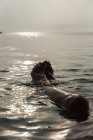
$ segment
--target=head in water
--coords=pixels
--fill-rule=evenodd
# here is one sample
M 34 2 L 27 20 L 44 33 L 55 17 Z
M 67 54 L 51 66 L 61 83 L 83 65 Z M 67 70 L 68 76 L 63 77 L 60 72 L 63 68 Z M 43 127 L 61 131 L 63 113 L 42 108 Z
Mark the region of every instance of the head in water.
M 68 103 L 67 110 L 69 114 L 70 118 L 75 119 L 77 119 L 79 121 L 86 120 L 88 118 L 89 114 L 89 102 L 87 101 L 88 100 L 83 97 L 79 95 L 78 96 L 74 98 L 70 101 Z

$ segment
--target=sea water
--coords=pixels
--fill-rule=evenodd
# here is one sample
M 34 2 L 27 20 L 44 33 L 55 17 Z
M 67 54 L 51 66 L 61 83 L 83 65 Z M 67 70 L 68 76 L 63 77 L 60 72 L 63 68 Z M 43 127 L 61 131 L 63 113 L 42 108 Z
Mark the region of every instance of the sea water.
M 0 140 L 64 140 L 68 139 L 73 140 L 92 140 L 93 138 L 93 33 L 60 33 L 54 32 L 56 33 L 32 32 L 15 32 L 13 33 L 6 33 L 0 34 Z M 72 120 L 64 117 L 64 114 L 60 113 L 60 109 L 48 99 L 41 87 L 34 85 L 31 78 L 30 73 L 34 65 L 38 62 L 45 60 L 50 61 L 53 67 L 56 80 L 58 87 L 74 93 L 79 94 L 85 97 L 89 101 L 90 109 L 90 114 L 87 120 L 80 122 L 75 121 L 77 120 Z

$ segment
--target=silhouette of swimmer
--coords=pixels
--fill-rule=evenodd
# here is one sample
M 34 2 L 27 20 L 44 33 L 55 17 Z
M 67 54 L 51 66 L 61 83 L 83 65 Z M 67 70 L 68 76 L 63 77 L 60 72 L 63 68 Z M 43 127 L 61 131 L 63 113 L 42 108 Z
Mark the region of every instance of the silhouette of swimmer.
M 65 112 L 64 114 L 65 114 L 64 116 L 71 119 L 76 119 L 78 121 L 83 121 L 87 119 L 89 115 L 89 105 L 88 101 L 84 97 L 80 95 L 67 92 L 68 91 L 58 89 L 58 87 L 56 86 L 52 86 L 54 85 L 50 84 L 50 81 L 48 80 L 55 80 L 54 76 L 53 75 L 54 71 L 50 63 L 51 62 L 46 61 L 40 62 L 35 65 L 31 72 L 31 76 L 33 81 L 39 82 L 39 83 L 45 91 L 45 92 L 48 96 L 50 100 L 52 100 L 58 107 L 63 108 L 64 108 Z

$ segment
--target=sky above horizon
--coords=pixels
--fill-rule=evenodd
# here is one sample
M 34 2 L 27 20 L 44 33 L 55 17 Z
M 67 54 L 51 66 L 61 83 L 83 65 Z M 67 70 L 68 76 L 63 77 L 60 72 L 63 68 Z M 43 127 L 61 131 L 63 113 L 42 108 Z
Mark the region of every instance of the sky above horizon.
M 79 31 L 84 32 L 82 31 L 89 32 L 93 32 L 93 0 L 14 0 L 0 0 L 0 31 L 4 31 L 8 32 L 13 31 L 58 31 L 62 32 L 67 31 Z

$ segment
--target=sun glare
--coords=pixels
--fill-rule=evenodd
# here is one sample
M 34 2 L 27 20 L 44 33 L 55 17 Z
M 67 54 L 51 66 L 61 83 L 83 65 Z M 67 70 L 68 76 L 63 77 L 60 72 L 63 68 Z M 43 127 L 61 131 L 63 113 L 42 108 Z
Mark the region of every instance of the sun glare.
M 18 32 L 14 34 L 24 37 L 30 38 L 35 37 L 36 38 L 42 36 L 42 33 L 36 32 Z
M 23 64 L 25 65 L 29 65 L 34 64 L 34 61 L 24 61 Z

